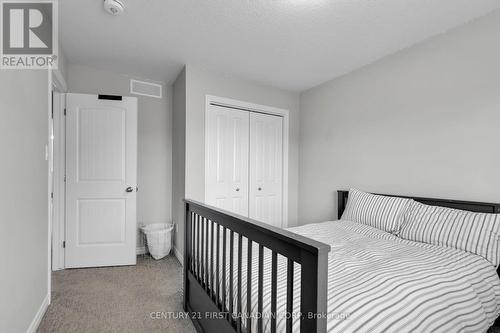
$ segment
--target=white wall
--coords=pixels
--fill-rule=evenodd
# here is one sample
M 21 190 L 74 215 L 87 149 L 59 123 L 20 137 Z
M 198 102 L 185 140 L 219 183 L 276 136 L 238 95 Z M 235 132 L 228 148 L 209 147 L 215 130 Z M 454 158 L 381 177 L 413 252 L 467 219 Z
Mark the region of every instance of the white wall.
M 354 187 L 376 192 L 480 201 L 500 202 L 500 152 L 498 146 L 500 142 L 500 45 L 499 40 L 500 11 L 386 58 L 376 63 L 307 91 L 301 95 L 299 219 L 302 224 L 336 218 L 336 190 Z
M 69 92 L 76 93 L 99 94 L 112 94 L 138 97 L 138 172 L 137 215 L 138 223 L 171 222 L 172 218 L 171 206 L 172 196 L 172 88 L 163 86 L 163 99 L 135 95 L 131 95 L 129 91 L 130 77 L 120 74 L 79 65 L 69 64 L 67 67 Z M 142 239 L 139 239 L 139 246 L 142 246 Z
M 45 158 L 45 147 L 48 141 L 48 76 L 45 70 L 0 70 L 0 149 L 2 153 L 0 172 L 2 176 L 0 196 L 0 249 L 2 256 L 0 274 L 0 332 L 26 332 L 48 293 L 48 164 Z
M 183 69 L 174 83 L 173 88 L 173 144 L 172 167 L 172 210 L 173 220 L 177 225 L 177 231 L 174 236 L 174 247 L 182 254 L 184 250 L 184 230 L 183 225 L 185 213 L 184 209 L 185 187 L 185 179 L 186 133 L 186 71 Z

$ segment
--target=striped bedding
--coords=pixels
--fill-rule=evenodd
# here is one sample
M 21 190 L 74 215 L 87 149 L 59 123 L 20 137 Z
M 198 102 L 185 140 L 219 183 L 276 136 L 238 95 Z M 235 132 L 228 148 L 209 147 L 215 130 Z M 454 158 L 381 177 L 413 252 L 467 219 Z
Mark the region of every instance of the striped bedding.
M 366 224 L 394 234 L 398 234 L 405 213 L 412 202 L 410 199 L 372 194 L 355 189 L 350 189 L 347 204 L 341 219 Z
M 413 202 L 405 214 L 405 220 L 402 226 L 399 236 L 405 239 L 454 248 L 482 256 L 496 267 L 500 264 L 499 252 L 500 226 L 500 214 L 477 213 L 473 212 L 449 208 L 435 206 L 431 206 L 416 202 Z
M 329 332 L 485 332 L 500 312 L 500 281 L 493 266 L 482 257 L 454 249 L 405 240 L 367 225 L 343 220 L 306 225 L 288 230 L 331 245 L 328 261 L 328 311 L 327 328 Z M 278 256 L 278 267 L 277 332 L 284 332 L 286 321 L 286 258 Z M 270 332 L 270 309 L 271 279 L 270 275 L 271 251 L 264 251 L 264 293 L 263 320 L 265 332 Z M 254 244 L 252 250 L 251 327 L 256 332 L 257 325 L 258 246 Z M 246 313 L 247 259 L 247 242 L 243 241 L 242 278 L 242 304 L 241 313 Z M 300 267 L 295 267 L 294 282 L 294 315 L 299 313 L 300 287 Z M 297 315 L 293 322 L 293 332 L 299 332 L 299 320 Z M 234 268 L 234 286 L 238 285 L 236 264 Z M 237 305 L 236 286 L 232 297 Z M 234 239 L 235 249 L 238 242 Z M 228 275 L 225 282 L 229 284 Z M 247 322 L 243 320 L 244 328 Z
M 332 248 L 329 258 L 328 312 L 348 313 L 349 317 L 342 321 L 329 319 L 327 331 L 334 332 L 483 332 L 492 325 L 500 310 L 500 281 L 493 266 L 481 257 L 458 250 L 404 240 L 371 227 L 347 221 L 336 221 L 294 228 L 295 232 L 330 244 Z

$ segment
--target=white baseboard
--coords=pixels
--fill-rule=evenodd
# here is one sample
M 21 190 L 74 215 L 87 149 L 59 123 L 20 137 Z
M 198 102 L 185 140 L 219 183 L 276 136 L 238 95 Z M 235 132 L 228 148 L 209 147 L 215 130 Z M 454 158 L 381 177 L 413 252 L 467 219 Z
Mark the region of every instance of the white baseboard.
M 47 294 L 42 303 L 40 307 L 32 321 L 27 331 L 27 333 L 34 333 L 36 332 L 41 321 L 50 303 L 50 296 L 51 295 Z
M 175 257 L 177 258 L 181 265 L 183 265 L 184 261 L 182 254 L 178 251 L 177 247 L 175 247 L 173 248 Z
M 143 247 L 137 247 L 136 250 L 136 255 L 142 255 L 147 253 L 147 250 L 145 246 L 141 246 Z

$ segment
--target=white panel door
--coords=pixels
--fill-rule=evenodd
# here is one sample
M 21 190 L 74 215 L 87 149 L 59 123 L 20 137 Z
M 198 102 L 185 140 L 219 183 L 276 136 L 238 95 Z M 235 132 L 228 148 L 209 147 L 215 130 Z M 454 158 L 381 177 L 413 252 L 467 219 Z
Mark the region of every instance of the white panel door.
M 249 182 L 250 186 L 249 191 L 249 217 L 253 219 L 273 225 L 282 228 L 283 155 L 283 117 L 251 112 L 250 115 L 250 146 L 249 155 L 250 165 Z
M 205 199 L 207 204 L 248 217 L 248 168 L 249 112 L 210 105 L 206 114 L 206 176 Z
M 97 95 L 67 94 L 66 141 L 66 235 L 65 266 L 69 268 L 123 265 L 132 265 L 136 263 L 136 180 L 137 158 L 137 98 L 123 96 L 123 100 L 100 100 Z

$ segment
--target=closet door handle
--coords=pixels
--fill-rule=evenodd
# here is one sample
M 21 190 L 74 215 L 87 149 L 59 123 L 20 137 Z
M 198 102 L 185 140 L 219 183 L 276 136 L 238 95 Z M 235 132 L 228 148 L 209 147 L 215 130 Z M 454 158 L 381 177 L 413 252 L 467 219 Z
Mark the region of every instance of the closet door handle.
M 263 189 L 260 187 L 259 186 L 258 191 L 261 191 Z
M 235 189 L 237 193 L 238 192 L 241 190 L 238 188 Z

